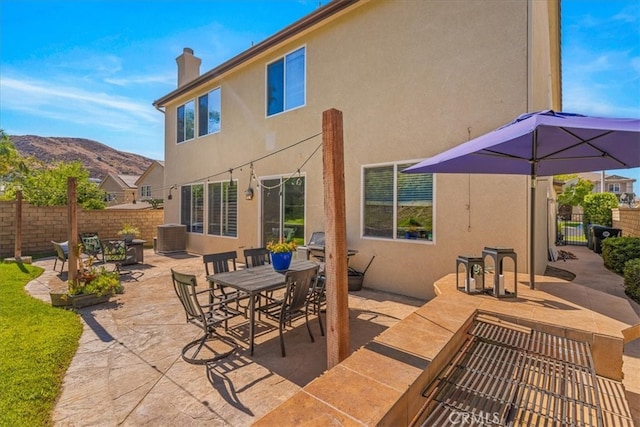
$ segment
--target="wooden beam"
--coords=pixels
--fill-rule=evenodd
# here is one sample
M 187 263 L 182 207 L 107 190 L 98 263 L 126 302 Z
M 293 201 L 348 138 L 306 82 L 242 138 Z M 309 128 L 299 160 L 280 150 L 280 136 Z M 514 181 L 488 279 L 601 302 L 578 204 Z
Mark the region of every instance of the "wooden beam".
M 16 221 L 15 236 L 14 255 L 15 259 L 19 261 L 21 258 L 22 227 L 22 210 L 23 206 L 22 195 L 22 190 L 17 190 L 16 195 Z
M 323 170 L 324 192 L 325 240 L 325 272 L 327 284 L 326 290 L 327 298 L 327 368 L 329 369 L 338 364 L 348 356 L 350 352 L 347 255 L 344 162 L 343 127 L 342 111 L 334 109 L 323 111 Z
M 75 177 L 68 177 L 67 182 L 67 196 L 68 218 L 68 281 L 75 284 L 77 275 L 78 259 L 79 254 L 76 249 L 78 244 L 77 219 L 77 181 Z

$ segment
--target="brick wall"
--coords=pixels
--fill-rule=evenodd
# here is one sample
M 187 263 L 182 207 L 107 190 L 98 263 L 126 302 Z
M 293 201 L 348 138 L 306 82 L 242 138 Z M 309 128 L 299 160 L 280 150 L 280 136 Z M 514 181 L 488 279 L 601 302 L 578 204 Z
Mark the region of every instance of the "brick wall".
M 23 202 L 22 213 L 22 252 L 24 256 L 48 253 L 53 253 L 53 248 L 50 241 L 64 241 L 68 239 L 67 206 L 44 207 L 32 206 Z M 141 232 L 140 239 L 147 240 L 147 245 L 151 246 L 156 235 L 157 226 L 164 223 L 164 213 L 163 209 L 155 210 L 118 210 L 114 209 L 96 210 L 85 210 L 79 209 L 77 217 L 78 221 L 78 232 L 96 232 L 102 237 L 118 237 L 117 233 L 122 227 L 123 223 L 127 223 L 139 228 Z M 9 202 L 0 202 L 0 258 L 14 256 L 16 218 L 15 213 L 15 201 Z
M 634 208 L 623 207 L 612 210 L 612 214 L 613 220 L 612 224 L 613 228 L 618 228 L 622 230 L 622 236 L 640 237 L 640 208 Z

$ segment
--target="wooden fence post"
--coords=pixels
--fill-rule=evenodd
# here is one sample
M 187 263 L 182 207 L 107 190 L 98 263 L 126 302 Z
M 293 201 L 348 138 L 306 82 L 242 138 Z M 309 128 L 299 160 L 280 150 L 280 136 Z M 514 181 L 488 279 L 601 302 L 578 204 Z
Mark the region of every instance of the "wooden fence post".
M 323 111 L 323 169 L 324 191 L 325 238 L 325 272 L 327 284 L 326 292 L 327 296 L 327 368 L 329 369 L 338 364 L 350 354 L 349 312 L 348 303 L 348 284 L 346 228 L 345 190 L 344 167 L 343 125 L 342 111 L 334 109 Z
M 77 181 L 75 177 L 68 177 L 67 184 L 67 196 L 68 218 L 68 281 L 75 284 L 77 275 L 77 265 L 78 267 L 77 253 L 76 249 L 78 244 L 77 221 Z

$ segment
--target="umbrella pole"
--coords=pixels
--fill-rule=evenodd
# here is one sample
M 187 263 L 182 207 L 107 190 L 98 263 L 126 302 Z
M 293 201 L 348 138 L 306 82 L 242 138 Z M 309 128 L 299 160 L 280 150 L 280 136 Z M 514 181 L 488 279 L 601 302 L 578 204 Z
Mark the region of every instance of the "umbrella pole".
M 531 178 L 530 199 L 531 206 L 530 211 L 530 236 L 529 269 L 529 277 L 530 289 L 535 289 L 535 278 L 534 280 L 535 272 L 535 213 L 536 183 L 536 176 L 532 174 Z

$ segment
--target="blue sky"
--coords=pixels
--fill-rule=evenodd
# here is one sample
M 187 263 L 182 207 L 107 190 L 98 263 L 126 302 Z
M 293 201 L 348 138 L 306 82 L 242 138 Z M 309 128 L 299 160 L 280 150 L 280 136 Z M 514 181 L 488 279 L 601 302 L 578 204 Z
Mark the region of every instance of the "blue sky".
M 0 0 L 0 126 L 7 134 L 76 137 L 93 139 L 120 150 L 137 153 L 155 159 L 163 159 L 163 115 L 152 107 L 152 102 L 176 88 L 176 59 L 184 47 L 191 47 L 202 60 L 201 72 L 205 72 L 316 9 L 319 0 L 65 0 Z M 640 118 L 640 2 L 636 0 L 562 0 L 563 110 L 597 116 Z M 636 190 L 640 189 L 640 168 L 618 172 L 637 179 Z

